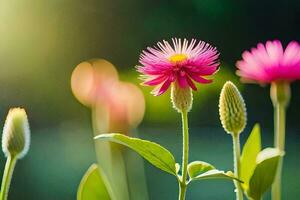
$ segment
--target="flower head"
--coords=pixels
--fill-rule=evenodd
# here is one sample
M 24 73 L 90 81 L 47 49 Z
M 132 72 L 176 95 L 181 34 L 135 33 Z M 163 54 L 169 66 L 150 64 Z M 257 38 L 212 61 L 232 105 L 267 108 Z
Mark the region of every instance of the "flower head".
M 158 42 L 156 47 L 149 47 L 145 50 L 142 53 L 139 61 L 142 65 L 137 67 L 139 72 L 143 74 L 142 77 L 144 81 L 143 84 L 149 86 L 156 86 L 156 88 L 151 92 L 156 96 L 160 95 L 167 91 L 172 82 L 177 82 L 179 87 L 184 89 L 189 88 L 196 90 L 195 82 L 202 83 L 209 83 L 212 81 L 204 78 L 205 77 L 213 74 L 217 71 L 219 64 L 218 60 L 219 54 L 216 48 L 202 41 L 197 42 L 194 38 L 189 42 L 185 38 L 182 43 L 181 39 L 174 38 L 172 39 L 173 45 L 166 41 Z
M 19 158 L 23 158 L 21 157 L 25 156 L 29 149 L 30 139 L 30 132 L 28 120 L 25 110 L 21 108 L 13 108 L 11 109 L 10 109 L 6 119 L 5 124 L 3 129 L 2 142 L 2 149 L 6 156 L 16 156 Z
M 295 80 L 300 79 L 300 46 L 298 42 L 294 41 L 289 43 L 285 50 L 284 50 L 280 41 L 276 40 L 274 41 L 267 41 L 265 45 L 259 43 L 256 48 L 252 48 L 251 51 L 245 51 L 242 55 L 243 60 L 237 61 L 236 65 L 238 69 L 237 74 L 242 77 L 242 80 L 252 82 L 265 83 L 269 83 L 279 81 L 285 81 L 290 82 Z

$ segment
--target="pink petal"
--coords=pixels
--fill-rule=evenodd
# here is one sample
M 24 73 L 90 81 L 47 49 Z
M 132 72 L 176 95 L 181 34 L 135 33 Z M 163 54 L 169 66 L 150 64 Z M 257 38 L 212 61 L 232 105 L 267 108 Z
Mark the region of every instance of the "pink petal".
M 202 76 L 206 76 L 214 74 L 217 70 L 218 68 L 218 64 L 217 64 L 213 66 L 201 67 L 193 67 L 191 66 L 187 67 L 186 71 L 190 74 L 191 73 L 192 73 Z
M 187 82 L 191 88 L 195 91 L 197 91 L 197 88 L 192 80 L 188 77 L 186 77 Z
M 188 75 L 194 80 L 199 83 L 208 84 L 206 83 L 211 83 L 212 81 L 213 80 L 208 80 L 202 77 L 197 75 L 197 74 L 192 73 Z
M 296 63 L 300 61 L 300 45 L 295 41 L 291 41 L 293 42 L 290 42 L 286 48 L 284 53 L 283 64 L 288 65 L 294 65 L 292 64 Z
M 163 73 L 159 70 L 151 69 L 144 67 L 139 67 L 138 66 L 137 71 L 143 74 L 152 75 L 159 75 Z
M 167 91 L 169 87 L 172 82 L 172 81 L 168 79 L 168 80 L 165 81 L 162 85 L 151 92 L 154 96 L 158 96 L 162 94 Z
M 152 86 L 160 84 L 165 81 L 166 81 L 166 80 L 168 77 L 164 75 L 160 76 L 159 76 L 152 78 L 151 78 L 148 80 L 142 83 L 145 85 Z
M 268 53 L 270 60 L 275 64 L 279 64 L 279 62 L 283 55 L 283 48 L 281 42 L 277 40 L 276 40 L 272 42 L 270 41 L 269 40 L 266 44 L 266 49 Z

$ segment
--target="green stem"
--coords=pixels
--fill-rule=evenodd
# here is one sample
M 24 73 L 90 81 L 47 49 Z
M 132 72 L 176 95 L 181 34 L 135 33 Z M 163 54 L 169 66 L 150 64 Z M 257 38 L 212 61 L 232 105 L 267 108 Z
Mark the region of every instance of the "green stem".
M 187 172 L 188 160 L 189 146 L 189 142 L 188 123 L 188 116 L 187 111 L 183 111 L 181 112 L 182 118 L 182 122 L 183 140 L 183 145 L 182 164 L 182 178 L 179 184 L 179 200 L 185 200 L 185 196 L 187 187 Z
M 17 157 L 15 156 L 11 156 L 9 155 L 6 162 L 3 176 L 2 181 L 1 189 L 0 194 L 0 200 L 7 200 L 7 198 L 11 181 L 15 165 L 16 165 Z
M 285 147 L 285 123 L 286 115 L 285 106 L 280 103 L 276 106 L 276 123 L 277 121 L 276 135 L 274 141 L 276 147 L 283 151 L 284 151 Z
M 281 151 L 284 152 L 285 146 L 285 131 L 286 113 L 286 109 L 290 100 L 291 96 L 290 88 L 290 84 L 286 82 L 275 82 L 273 83 L 272 83 L 270 92 L 271 98 L 274 108 L 274 146 Z M 281 180 L 282 172 L 283 160 L 284 159 L 280 158 L 278 166 L 277 171 L 272 187 L 272 200 L 280 200 L 281 198 Z
M 187 186 L 181 183 L 179 183 L 179 200 L 185 200 L 185 198 L 186 190 Z
M 234 175 L 239 178 L 240 172 L 240 145 L 239 134 L 234 134 L 232 135 L 233 139 L 233 145 L 234 163 Z M 236 189 L 236 199 L 239 200 L 243 200 L 243 192 L 241 186 L 241 185 L 238 181 L 234 181 Z
M 274 116 L 275 114 L 275 129 L 274 146 L 279 149 L 279 150 L 284 151 L 285 145 L 285 106 L 281 104 L 283 103 L 279 103 L 274 107 L 275 111 Z M 283 159 L 281 158 L 278 165 L 277 171 L 274 182 L 272 186 L 272 200 L 280 200 L 281 198 L 281 179 L 282 173 Z

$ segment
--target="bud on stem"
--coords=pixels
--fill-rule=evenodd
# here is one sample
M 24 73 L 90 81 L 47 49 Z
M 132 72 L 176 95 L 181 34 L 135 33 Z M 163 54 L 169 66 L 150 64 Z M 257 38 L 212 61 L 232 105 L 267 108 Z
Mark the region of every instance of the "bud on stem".
M 21 157 L 25 156 L 28 151 L 30 142 L 30 133 L 28 119 L 25 110 L 20 108 L 13 108 L 11 109 L 10 109 L 5 122 L 3 130 L 2 141 L 2 148 L 5 155 L 7 156 L 11 155 L 12 156 L 16 156 L 19 158 L 23 158 Z
M 219 102 L 219 110 L 220 118 L 222 125 L 226 132 L 232 135 L 233 143 L 234 172 L 235 176 L 239 178 L 240 172 L 240 144 L 239 135 L 244 129 L 246 125 L 247 116 L 246 115 L 246 107 L 243 98 L 237 88 L 232 82 L 228 81 L 224 85 L 221 92 Z M 241 185 L 238 181 L 235 181 L 236 193 L 236 200 L 243 200 L 243 193 Z
M 246 108 L 243 98 L 237 88 L 232 82 L 228 81 L 224 85 L 221 92 L 219 102 L 219 110 L 220 118 L 222 125 L 226 132 L 230 134 L 237 135 L 241 133 L 244 129 L 245 128 L 247 119 Z
M 0 200 L 7 200 L 8 193 L 13 173 L 15 165 L 16 165 L 17 159 L 22 158 L 28 152 L 30 140 L 30 134 L 29 125 L 26 113 L 24 109 L 18 108 L 14 108 L 9 111 L 6 119 L 3 130 L 2 141 L 2 149 L 7 158 L 3 176 L 2 181 L 0 195 Z

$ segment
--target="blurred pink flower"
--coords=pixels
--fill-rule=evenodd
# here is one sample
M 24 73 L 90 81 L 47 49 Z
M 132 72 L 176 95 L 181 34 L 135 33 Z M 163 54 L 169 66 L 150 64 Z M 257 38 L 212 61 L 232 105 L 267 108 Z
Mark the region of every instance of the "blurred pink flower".
M 98 90 L 98 98 L 95 107 L 97 109 L 96 112 L 97 119 L 103 119 L 103 117 L 107 117 L 109 122 L 108 126 L 108 130 L 114 132 L 121 132 L 125 134 L 132 128 L 137 126 L 142 120 L 144 115 L 145 109 L 145 102 L 143 94 L 141 90 L 135 85 L 131 83 L 119 81 L 114 84 L 108 85 L 100 90 Z M 107 116 L 103 116 L 103 111 L 105 111 L 109 114 Z M 106 120 L 101 120 L 98 122 L 103 123 L 101 122 Z
M 105 97 L 108 96 L 108 88 L 115 84 L 119 81 L 117 69 L 111 63 L 106 60 L 102 59 L 94 59 L 92 60 L 85 61 L 76 66 L 72 73 L 71 80 L 71 85 L 72 91 L 76 98 L 83 104 L 87 106 L 92 107 L 96 103 L 99 96 Z
M 142 74 L 143 84 L 149 86 L 156 86 L 156 88 L 151 92 L 156 96 L 160 95 L 167 91 L 172 82 L 177 82 L 181 89 L 189 87 L 197 91 L 194 81 L 203 84 L 212 82 L 202 77 L 214 74 L 217 71 L 219 64 L 218 60 L 219 54 L 216 48 L 202 41 L 197 42 L 194 38 L 189 42 L 185 38 L 182 43 L 181 39 L 172 38 L 173 46 L 170 45 L 168 41 L 158 42 L 156 47 L 149 47 L 141 53 L 139 62 L 143 65 L 136 68 Z
M 277 81 L 286 81 L 290 82 L 295 80 L 300 79 L 300 46 L 298 42 L 294 41 L 289 43 L 284 51 L 280 41 L 276 40 L 274 41 L 267 41 L 265 45 L 259 43 L 256 48 L 252 48 L 251 51 L 245 51 L 242 55 L 243 60 L 237 61 L 236 65 L 238 69 L 237 74 L 241 77 L 243 81 L 248 82 L 269 83 Z
M 119 81 L 117 69 L 111 63 L 103 59 L 92 59 L 94 60 L 85 61 L 76 66 L 71 77 L 71 85 L 72 91 L 76 98 L 83 104 L 89 107 L 93 110 L 93 119 L 96 127 L 99 132 L 121 132 L 127 134 L 131 128 L 137 127 L 143 118 L 145 109 L 145 102 L 144 97 L 140 89 L 136 85 L 126 82 Z

